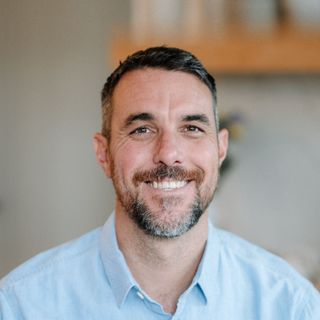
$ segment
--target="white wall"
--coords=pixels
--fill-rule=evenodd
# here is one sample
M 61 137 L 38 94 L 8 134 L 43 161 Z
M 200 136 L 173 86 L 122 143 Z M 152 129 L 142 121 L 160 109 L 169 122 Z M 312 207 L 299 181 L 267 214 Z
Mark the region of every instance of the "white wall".
M 107 183 L 95 162 L 91 140 L 93 135 L 100 127 L 100 91 L 107 75 L 107 42 L 113 31 L 115 22 L 126 18 L 126 1 L 114 1 L 59 0 L 51 1 L 35 0 L 29 1 L 9 0 L 1 1 L 0 18 L 1 45 L 0 94 L 0 253 L 0 276 L 27 258 L 42 250 L 72 238 L 94 227 L 101 225 L 113 207 L 114 198 L 111 184 Z
M 225 111 L 239 110 L 245 118 L 245 134 L 242 139 L 232 144 L 231 149 L 235 162 L 233 167 L 222 182 L 218 203 L 215 207 L 216 213 L 221 225 L 239 234 L 248 239 L 282 255 L 297 256 L 302 257 L 306 252 L 316 254 L 320 265 L 320 206 L 319 202 L 320 188 L 320 150 L 319 146 L 320 136 L 320 76 L 304 76 L 288 76 L 224 78 L 218 79 L 220 108 Z
M 12 268 L 37 252 L 71 239 L 103 223 L 113 207 L 114 196 L 111 185 L 103 176 L 95 162 L 91 144 L 91 136 L 100 126 L 99 92 L 107 74 L 107 43 L 117 23 L 126 22 L 128 18 L 128 1 L 110 0 L 58 0 L 54 1 L 34 0 L 1 0 L 0 18 L 0 165 L 0 277 Z M 234 148 L 236 164 L 221 185 L 215 208 L 220 224 L 259 244 L 281 253 L 295 250 L 299 247 L 310 246 L 316 250 L 320 248 L 319 217 L 319 128 L 320 77 L 302 77 L 218 78 L 219 100 L 221 110 L 241 110 L 246 118 L 246 135 Z

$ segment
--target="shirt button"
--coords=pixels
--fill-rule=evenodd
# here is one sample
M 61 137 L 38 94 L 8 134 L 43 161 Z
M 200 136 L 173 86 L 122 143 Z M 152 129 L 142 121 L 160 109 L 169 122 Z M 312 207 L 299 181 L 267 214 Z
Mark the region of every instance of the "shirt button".
M 144 299 L 144 295 L 139 291 L 137 291 L 137 294 L 139 298 L 143 300 Z

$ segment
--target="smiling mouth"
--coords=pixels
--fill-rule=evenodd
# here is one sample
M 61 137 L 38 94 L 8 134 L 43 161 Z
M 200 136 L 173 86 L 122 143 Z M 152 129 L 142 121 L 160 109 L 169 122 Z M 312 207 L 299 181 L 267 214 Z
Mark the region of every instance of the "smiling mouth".
M 170 180 L 168 181 L 146 181 L 146 183 L 150 186 L 155 189 L 169 190 L 178 189 L 184 187 L 189 181 L 184 180 L 182 181 Z

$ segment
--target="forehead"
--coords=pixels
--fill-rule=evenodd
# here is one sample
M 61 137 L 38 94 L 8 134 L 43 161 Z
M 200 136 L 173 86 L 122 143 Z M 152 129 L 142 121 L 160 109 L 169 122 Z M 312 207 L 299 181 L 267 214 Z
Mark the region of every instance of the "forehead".
M 145 112 L 149 112 L 163 114 L 177 112 L 183 113 L 196 112 L 206 113 L 213 116 L 213 97 L 208 87 L 199 79 L 194 75 L 185 72 L 177 71 L 171 71 L 153 68 L 146 68 L 132 71 L 125 73 L 115 88 L 112 98 L 113 116 L 119 117 L 128 115 L 128 113 Z

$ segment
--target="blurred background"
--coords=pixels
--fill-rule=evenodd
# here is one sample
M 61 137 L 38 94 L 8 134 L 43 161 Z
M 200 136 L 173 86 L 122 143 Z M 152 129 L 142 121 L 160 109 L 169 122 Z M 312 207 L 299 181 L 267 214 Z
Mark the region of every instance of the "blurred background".
M 74 238 L 104 223 L 114 206 L 114 192 L 111 184 L 104 176 L 95 162 L 92 145 L 92 135 L 100 129 L 100 91 L 107 76 L 119 61 L 135 50 L 154 45 L 166 44 L 184 48 L 196 54 L 216 77 L 218 89 L 218 102 L 223 125 L 231 131 L 230 154 L 222 175 L 221 184 L 209 213 L 216 224 L 282 256 L 317 285 L 320 281 L 320 206 L 319 202 L 320 160 L 320 2 L 316 0 L 121 0 L 0 0 L 0 277 L 36 253 Z

